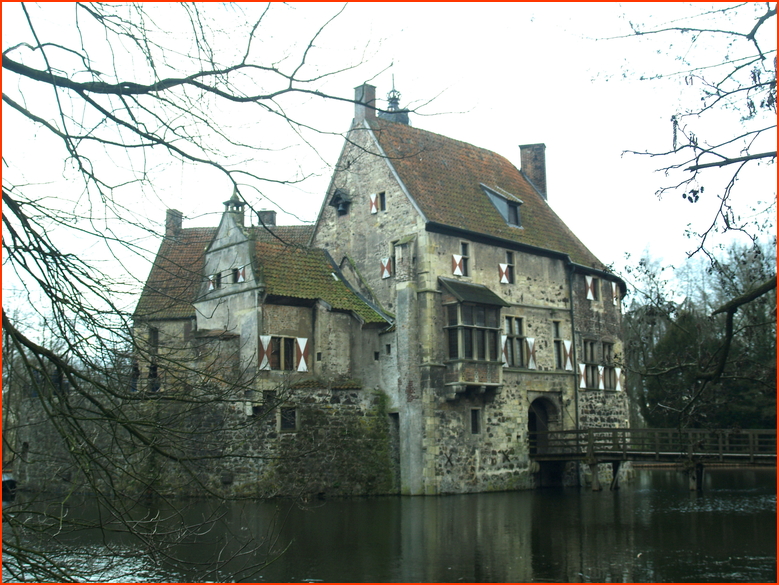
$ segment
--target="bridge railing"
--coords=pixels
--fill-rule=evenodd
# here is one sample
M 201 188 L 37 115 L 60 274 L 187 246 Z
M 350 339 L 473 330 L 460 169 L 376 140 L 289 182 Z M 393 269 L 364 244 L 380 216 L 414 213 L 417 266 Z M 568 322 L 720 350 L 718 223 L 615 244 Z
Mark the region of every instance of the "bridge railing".
M 739 458 L 752 461 L 757 457 L 764 458 L 776 455 L 776 430 L 758 430 L 754 429 L 736 430 L 676 429 L 639 429 L 620 428 L 616 429 L 586 429 L 567 431 L 555 431 L 532 433 L 530 439 L 530 456 L 560 456 L 569 455 L 579 459 L 588 456 L 614 456 L 624 460 L 634 456 L 659 459 L 674 456 L 708 456 L 721 460 Z

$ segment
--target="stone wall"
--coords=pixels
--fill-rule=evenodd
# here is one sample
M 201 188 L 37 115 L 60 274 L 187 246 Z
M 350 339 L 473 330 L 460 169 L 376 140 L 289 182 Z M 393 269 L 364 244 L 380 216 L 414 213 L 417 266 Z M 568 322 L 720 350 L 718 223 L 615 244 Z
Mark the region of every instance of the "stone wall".
M 66 430 L 66 418 L 54 418 L 63 434 L 59 433 L 33 397 L 25 400 L 22 414 L 29 422 L 19 432 L 20 455 L 15 464 L 20 490 L 89 492 L 98 489 L 122 496 L 136 497 L 141 495 L 265 497 L 272 496 L 360 495 L 398 493 L 397 433 L 393 433 L 383 393 L 352 387 L 319 387 L 311 381 L 266 396 L 266 402 L 260 407 L 212 387 L 212 393 L 186 396 L 140 395 L 124 401 L 114 421 L 81 419 L 83 434 Z M 286 430 L 281 419 L 290 412 L 284 409 L 294 409 L 294 428 Z M 77 397 L 69 397 L 73 407 L 87 407 L 90 403 Z M 146 444 L 142 437 L 153 440 Z

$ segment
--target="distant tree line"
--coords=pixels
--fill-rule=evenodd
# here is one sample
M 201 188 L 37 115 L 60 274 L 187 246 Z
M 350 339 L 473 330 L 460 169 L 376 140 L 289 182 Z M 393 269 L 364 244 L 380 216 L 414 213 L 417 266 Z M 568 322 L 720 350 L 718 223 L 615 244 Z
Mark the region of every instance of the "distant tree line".
M 632 424 L 656 427 L 733 428 L 774 428 L 776 413 L 776 288 L 764 285 L 776 274 L 775 238 L 770 244 L 734 244 L 714 258 L 713 262 L 690 261 L 671 278 L 663 275 L 659 262 L 644 257 L 631 272 L 636 293 L 624 316 L 626 387 L 631 396 L 634 410 Z

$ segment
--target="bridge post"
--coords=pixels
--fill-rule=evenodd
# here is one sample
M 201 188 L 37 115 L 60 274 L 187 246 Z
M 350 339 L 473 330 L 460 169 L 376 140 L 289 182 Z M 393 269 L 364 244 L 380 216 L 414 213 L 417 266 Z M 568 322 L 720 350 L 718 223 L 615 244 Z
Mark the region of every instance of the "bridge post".
M 700 462 L 691 463 L 690 467 L 688 469 L 689 489 L 690 491 L 703 492 L 704 465 Z
M 612 480 L 610 486 L 610 491 L 615 491 L 619 489 L 619 473 L 621 461 L 612 461 Z
M 593 463 L 589 463 L 590 470 L 592 479 L 591 482 L 592 491 L 601 491 L 602 487 L 599 480 L 598 467 L 597 461 Z

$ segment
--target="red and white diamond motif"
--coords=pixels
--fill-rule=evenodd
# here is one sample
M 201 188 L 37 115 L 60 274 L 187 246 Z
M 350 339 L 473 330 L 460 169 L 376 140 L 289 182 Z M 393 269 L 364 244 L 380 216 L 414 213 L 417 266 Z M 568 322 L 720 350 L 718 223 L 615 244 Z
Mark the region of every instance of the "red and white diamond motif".
M 391 258 L 384 258 L 380 260 L 381 264 L 380 273 L 382 279 L 390 278 L 392 274 L 391 273 Z
M 586 284 L 586 300 L 595 300 L 595 296 L 594 281 L 592 276 L 587 275 L 585 276 Z
M 375 215 L 378 211 L 378 198 L 377 194 L 371 194 L 370 197 L 370 213 Z
M 452 265 L 453 275 L 463 276 L 463 257 L 460 255 L 452 254 Z
M 573 348 L 571 340 L 563 340 L 564 352 L 564 369 L 567 371 L 573 371 Z
M 500 283 L 509 283 L 508 272 L 508 264 L 504 264 L 503 263 L 499 264 L 499 271 Z
M 271 336 L 263 335 L 259 337 L 259 370 L 270 370 Z
M 296 370 L 299 372 L 307 372 L 308 370 L 307 366 L 308 352 L 308 338 L 297 338 L 296 365 Z

